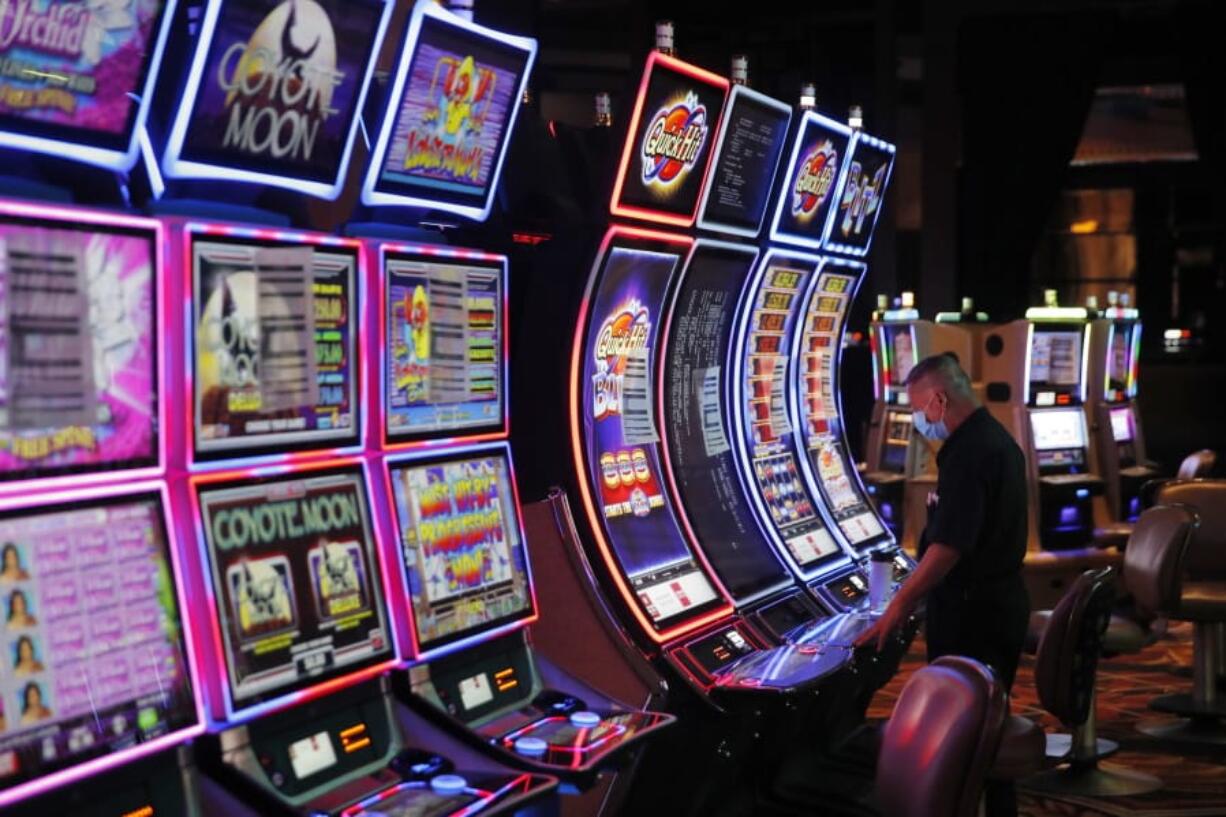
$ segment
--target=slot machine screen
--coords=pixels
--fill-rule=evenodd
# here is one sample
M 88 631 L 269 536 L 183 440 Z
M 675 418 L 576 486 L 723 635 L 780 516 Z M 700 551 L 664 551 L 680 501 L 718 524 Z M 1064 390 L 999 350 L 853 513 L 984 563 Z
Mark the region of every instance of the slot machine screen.
M 1135 435 L 1135 419 L 1129 406 L 1110 409 L 1110 420 L 1114 441 L 1118 443 L 1131 442 Z
M 251 705 L 352 673 L 390 658 L 392 647 L 363 474 L 357 466 L 244 482 L 199 485 L 197 489 L 207 557 L 231 698 L 238 707 Z
M 176 116 L 162 166 L 166 177 L 205 177 L 270 184 L 331 199 L 339 194 L 357 128 L 357 120 L 369 83 L 371 67 L 381 41 L 388 4 L 383 0 L 210 0 L 206 7 L 189 78 Z
M 595 525 L 600 525 L 638 605 L 656 628 L 663 629 L 720 603 L 720 597 L 682 531 L 680 518 L 667 490 L 655 409 L 657 345 L 669 284 L 681 264 L 684 247 L 678 243 L 617 237 L 598 261 L 597 282 L 584 328 L 581 367 L 577 380 L 580 433 Z
M 788 581 L 786 569 L 775 555 L 758 524 L 742 483 L 728 432 L 731 427 L 728 397 L 728 356 L 741 291 L 756 259 L 756 252 L 734 245 L 699 242 L 690 258 L 677 293 L 670 322 L 670 335 L 664 361 L 664 405 L 670 468 L 689 522 L 700 544 L 725 587 L 737 599 L 750 598 Z
M 1081 380 L 1083 331 L 1081 327 L 1055 330 L 1035 326 L 1030 353 L 1029 381 L 1032 394 L 1048 388 L 1053 391 L 1067 391 L 1078 386 Z
M 856 136 L 851 149 L 851 155 L 841 189 L 836 193 L 837 199 L 825 247 L 830 250 L 861 256 L 868 252 L 875 226 L 882 210 L 895 156 L 895 146 L 860 131 Z
M 1108 350 L 1106 395 L 1108 399 L 1119 399 L 1127 396 L 1133 364 L 1134 345 L 1133 336 L 1139 325 L 1117 323 L 1112 328 L 1110 348 Z
M 0 142 L 0 146 L 75 158 L 119 171 L 129 170 L 137 160 L 136 133 L 144 118 L 161 47 L 167 3 L 162 0 L 128 0 L 119 3 L 79 2 L 0 2 Z
M 0 513 L 0 650 L 0 791 L 89 760 L 119 752 L 197 725 L 197 716 L 160 495 L 152 491 Z
M 710 180 L 704 193 L 700 222 L 704 227 L 722 229 L 748 236 L 756 235 L 762 222 L 783 150 L 791 117 L 790 107 L 738 85 L 733 90 Z
M 426 651 L 533 615 L 534 605 L 523 535 L 506 449 L 502 446 L 464 456 L 388 463 L 400 543 L 419 650 Z
M 910 442 L 914 429 L 912 415 L 898 412 L 888 412 L 887 417 L 887 430 L 885 442 L 882 452 L 882 469 L 899 473 L 905 472 L 906 467 L 906 459 Z
M 824 239 L 831 210 L 838 195 L 839 181 L 845 172 L 853 132 L 845 125 L 811 111 L 806 113 L 794 141 L 789 166 L 782 193 L 777 203 L 772 238 L 816 248 Z
M 447 210 L 482 220 L 487 216 L 535 53 L 535 40 L 513 37 L 468 23 L 429 4 L 417 4 L 398 64 L 362 190 L 363 202 L 370 205 L 404 205 Z
M 910 325 L 887 327 L 885 330 L 890 352 L 890 381 L 893 385 L 901 387 L 905 383 L 906 379 L 916 362 L 914 343 Z
M 685 224 L 693 223 L 729 86 L 727 80 L 653 51 L 648 60 L 622 157 L 622 167 L 615 185 L 612 213 Z
M 1035 448 L 1040 451 L 1081 448 L 1086 446 L 1084 418 L 1081 409 L 1069 409 L 1065 410 L 1037 411 L 1030 412 L 1031 423 Z
M 359 433 L 357 393 L 359 378 L 357 288 L 358 260 L 357 247 L 268 242 L 193 234 L 192 250 L 195 452 L 199 459 L 278 452 L 314 447 L 336 448 L 356 444 Z
M 391 253 L 385 255 L 384 270 L 385 293 L 384 390 L 387 438 L 389 442 L 433 436 L 501 430 L 505 414 L 504 260 L 443 259 L 437 256 Z
M 157 249 L 158 234 L 154 227 L 134 228 L 17 217 L 0 213 L 0 480 L 27 479 L 74 472 L 152 466 L 158 460 Z

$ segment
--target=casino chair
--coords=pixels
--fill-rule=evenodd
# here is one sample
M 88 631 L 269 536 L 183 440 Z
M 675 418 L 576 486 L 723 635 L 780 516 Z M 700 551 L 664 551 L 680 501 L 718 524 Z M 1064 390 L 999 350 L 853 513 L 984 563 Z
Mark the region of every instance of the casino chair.
M 1174 587 L 1165 586 L 1154 592 L 1154 584 L 1160 578 L 1139 569 L 1127 573 L 1129 551 L 1125 552 L 1126 582 L 1141 608 L 1177 621 L 1190 621 L 1193 625 L 1193 692 L 1158 697 L 1149 703 L 1152 710 L 1183 716 L 1177 723 L 1143 724 L 1138 727 L 1142 732 L 1158 738 L 1226 746 L 1226 700 L 1222 699 L 1218 679 L 1226 670 L 1226 500 L 1226 480 L 1195 479 L 1165 483 L 1156 496 L 1162 504 L 1183 506 L 1196 514 L 1200 523 L 1191 531 L 1186 553 Z
M 1145 794 L 1160 789 L 1163 784 L 1158 778 L 1116 765 L 1099 763 L 1118 750 L 1118 744 L 1096 738 L 1096 673 L 1115 598 L 1112 567 L 1084 572 L 1063 596 L 1051 614 L 1037 650 L 1034 673 L 1039 703 L 1073 734 L 1047 736 L 1047 756 L 1062 764 L 1022 781 L 1022 787 L 1051 794 L 1101 797 Z M 1187 527 L 1192 524 L 1192 515 L 1183 509 L 1159 508 L 1142 515 L 1134 535 L 1138 549 L 1145 553 L 1159 545 L 1178 558 L 1187 539 Z
M 1174 480 L 1182 481 L 1209 477 L 1214 469 L 1217 457 L 1212 449 L 1203 449 L 1190 454 L 1184 458 L 1180 465 Z M 1096 528 L 1093 537 L 1094 544 L 1101 548 L 1125 548 L 1135 523 L 1126 521 L 1116 521 Z M 1160 478 L 1147 481 L 1141 488 L 1139 497 L 1141 509 L 1147 508 L 1159 503 L 1156 498 L 1162 487 L 1173 480 Z
M 978 811 L 985 778 L 1009 718 L 1006 691 L 987 667 L 967 657 L 945 656 L 916 671 L 904 686 L 884 731 L 876 772 L 876 800 L 881 813 L 897 817 L 973 817 Z

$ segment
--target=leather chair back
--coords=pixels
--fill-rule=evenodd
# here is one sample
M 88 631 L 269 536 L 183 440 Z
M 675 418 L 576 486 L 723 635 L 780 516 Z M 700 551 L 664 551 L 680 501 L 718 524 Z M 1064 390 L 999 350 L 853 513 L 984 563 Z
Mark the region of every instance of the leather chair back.
M 1113 568 L 1087 571 L 1079 576 L 1054 609 L 1039 643 L 1035 667 L 1036 688 L 1041 705 L 1067 728 L 1072 729 L 1084 723 L 1089 717 L 1102 641 L 1110 620 L 1115 594 Z
M 1210 449 L 1203 449 L 1190 454 L 1184 458 L 1177 472 L 1176 478 L 1180 480 L 1186 480 L 1209 477 L 1216 462 L 1216 453 Z
M 1226 579 L 1226 480 L 1195 479 L 1170 481 L 1159 487 L 1155 496 L 1155 504 L 1185 506 L 1191 508 L 1199 518 L 1200 523 L 1188 547 L 1184 562 L 1184 573 L 1189 580 L 1203 580 Z
M 897 817 L 973 817 L 976 813 L 986 773 L 998 748 L 1008 708 L 1005 690 L 988 668 L 973 659 L 947 655 L 916 671 L 905 685 L 885 729 L 876 775 L 877 795 L 881 813 Z
M 1167 615 L 1178 610 L 1182 585 L 1185 553 L 1198 525 L 1198 518 L 1195 512 L 1187 506 L 1161 505 L 1145 510 L 1138 519 L 1124 554 L 1124 582 L 1140 610 L 1154 616 Z

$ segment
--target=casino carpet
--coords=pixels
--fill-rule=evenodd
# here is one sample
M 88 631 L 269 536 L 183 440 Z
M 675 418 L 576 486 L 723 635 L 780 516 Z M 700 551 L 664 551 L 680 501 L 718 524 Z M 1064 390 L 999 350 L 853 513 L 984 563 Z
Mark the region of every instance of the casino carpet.
M 1192 665 L 1192 632 L 1190 624 L 1173 624 L 1166 636 L 1140 653 L 1102 660 L 1098 675 L 1099 736 L 1118 741 L 1122 750 L 1109 761 L 1155 775 L 1167 783 L 1159 792 L 1135 797 L 1095 798 L 1057 797 L 1026 792 L 1023 785 L 1019 796 L 1021 817 L 1226 817 L 1226 747 L 1204 747 L 1167 743 L 1136 731 L 1137 722 L 1159 722 L 1166 718 L 1147 709 L 1147 701 L 1165 693 L 1190 691 L 1191 679 L 1177 672 Z M 1012 712 L 1039 721 L 1048 732 L 1062 731 L 1057 722 L 1039 707 L 1033 679 L 1033 660 L 1025 655 L 1013 689 Z M 874 697 L 869 718 L 888 718 L 896 699 L 911 672 L 923 664 L 924 646 L 918 638 L 895 678 Z

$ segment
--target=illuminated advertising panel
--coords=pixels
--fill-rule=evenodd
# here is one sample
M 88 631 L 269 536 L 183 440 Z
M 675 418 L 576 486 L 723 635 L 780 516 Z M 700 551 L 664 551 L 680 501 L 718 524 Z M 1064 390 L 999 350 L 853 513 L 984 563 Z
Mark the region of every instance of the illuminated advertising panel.
M 834 209 L 824 248 L 831 251 L 859 257 L 868 253 L 873 233 L 884 204 L 884 198 L 890 179 L 896 152 L 894 145 L 862 132 L 857 132 L 851 147 L 851 153 L 845 175 L 837 194 L 837 205 Z
M 820 247 L 825 238 L 840 186 L 848 171 L 852 132 L 849 126 L 809 110 L 802 120 L 794 142 L 782 190 L 778 198 L 771 233 L 772 239 L 815 249 Z
M 167 178 L 212 178 L 277 186 L 325 198 L 334 198 L 340 193 L 371 74 L 392 5 L 384 0 L 211 0 L 206 6 L 183 100 L 172 126 L 161 168 Z

